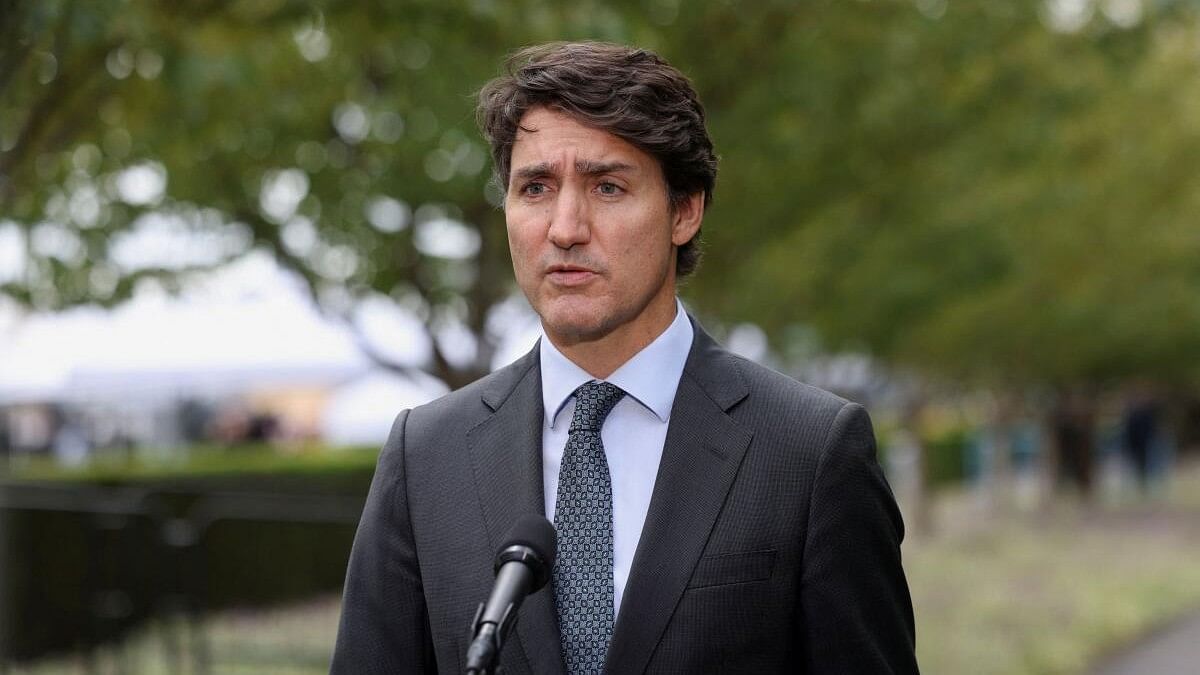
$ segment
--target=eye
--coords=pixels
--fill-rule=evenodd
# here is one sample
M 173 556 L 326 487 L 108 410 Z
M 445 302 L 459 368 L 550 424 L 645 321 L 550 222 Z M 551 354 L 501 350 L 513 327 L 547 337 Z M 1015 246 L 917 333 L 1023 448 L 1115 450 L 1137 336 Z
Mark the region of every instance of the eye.
M 597 189 L 601 195 L 610 196 L 614 196 L 618 195 L 623 191 L 621 187 L 611 182 L 602 182 L 597 187 Z
M 531 182 L 525 185 L 521 189 L 521 193 L 526 196 L 538 196 L 545 193 L 547 186 L 543 183 L 538 182 Z

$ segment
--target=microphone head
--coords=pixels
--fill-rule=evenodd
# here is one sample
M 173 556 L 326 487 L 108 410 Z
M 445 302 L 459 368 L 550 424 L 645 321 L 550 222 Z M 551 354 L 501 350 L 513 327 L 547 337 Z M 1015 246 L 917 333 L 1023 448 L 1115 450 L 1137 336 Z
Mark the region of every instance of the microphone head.
M 526 514 L 518 519 L 509 532 L 496 556 L 495 567 L 497 571 L 504 564 L 515 560 L 525 563 L 534 571 L 535 585 L 531 592 L 538 590 L 547 583 L 555 565 L 557 537 L 553 524 L 543 516 L 536 514 Z

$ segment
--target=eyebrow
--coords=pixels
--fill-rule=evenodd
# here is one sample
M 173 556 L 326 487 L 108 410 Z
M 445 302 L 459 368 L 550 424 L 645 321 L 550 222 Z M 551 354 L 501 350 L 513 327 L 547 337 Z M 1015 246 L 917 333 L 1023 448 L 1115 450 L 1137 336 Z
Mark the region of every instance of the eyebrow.
M 602 162 L 587 160 L 578 160 L 575 165 L 575 170 L 580 173 L 587 175 L 597 175 L 609 173 L 631 172 L 637 169 L 634 165 L 618 161 L 608 162 Z
M 633 172 L 638 169 L 635 165 L 619 161 L 607 162 L 602 162 L 590 160 L 580 160 L 575 163 L 575 170 L 580 173 L 591 176 L 610 173 Z M 513 173 L 513 177 L 519 179 L 529 179 L 554 174 L 558 167 L 557 163 L 541 162 L 516 169 Z

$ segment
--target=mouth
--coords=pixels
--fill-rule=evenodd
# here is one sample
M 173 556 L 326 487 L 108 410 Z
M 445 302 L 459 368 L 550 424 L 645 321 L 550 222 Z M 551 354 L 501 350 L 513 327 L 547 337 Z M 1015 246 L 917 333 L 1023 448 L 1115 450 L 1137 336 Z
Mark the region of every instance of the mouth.
M 548 280 L 557 285 L 564 286 L 577 286 L 587 283 L 597 276 L 596 272 L 592 270 L 581 266 L 571 265 L 552 265 L 547 270 L 545 275 Z

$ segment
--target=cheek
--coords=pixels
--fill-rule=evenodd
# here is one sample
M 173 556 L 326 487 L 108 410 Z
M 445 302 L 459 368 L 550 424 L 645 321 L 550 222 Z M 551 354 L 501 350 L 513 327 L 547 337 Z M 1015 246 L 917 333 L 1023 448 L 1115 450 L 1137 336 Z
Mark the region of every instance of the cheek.
M 672 245 L 669 224 L 658 218 L 647 218 L 639 225 L 623 233 L 620 248 L 623 257 L 627 260 L 643 266 L 657 263 L 669 253 Z
M 518 282 L 524 284 L 533 274 L 532 270 L 535 266 L 534 261 L 534 255 L 518 243 L 510 243 L 510 253 L 513 265 L 514 274 Z
M 537 239 L 531 236 L 529 231 L 518 228 L 509 230 L 508 235 L 509 248 L 515 282 L 528 293 L 538 284 L 541 252 Z
M 544 215 L 525 206 L 516 205 L 506 209 L 506 229 L 510 251 L 513 256 L 514 263 L 519 264 L 521 256 L 536 255 L 542 242 L 546 240 L 546 228 Z
M 507 235 L 510 251 L 515 265 L 520 265 L 523 261 L 522 259 L 529 248 L 530 235 L 527 228 L 522 227 L 519 223 L 515 223 L 509 222 L 507 228 Z

